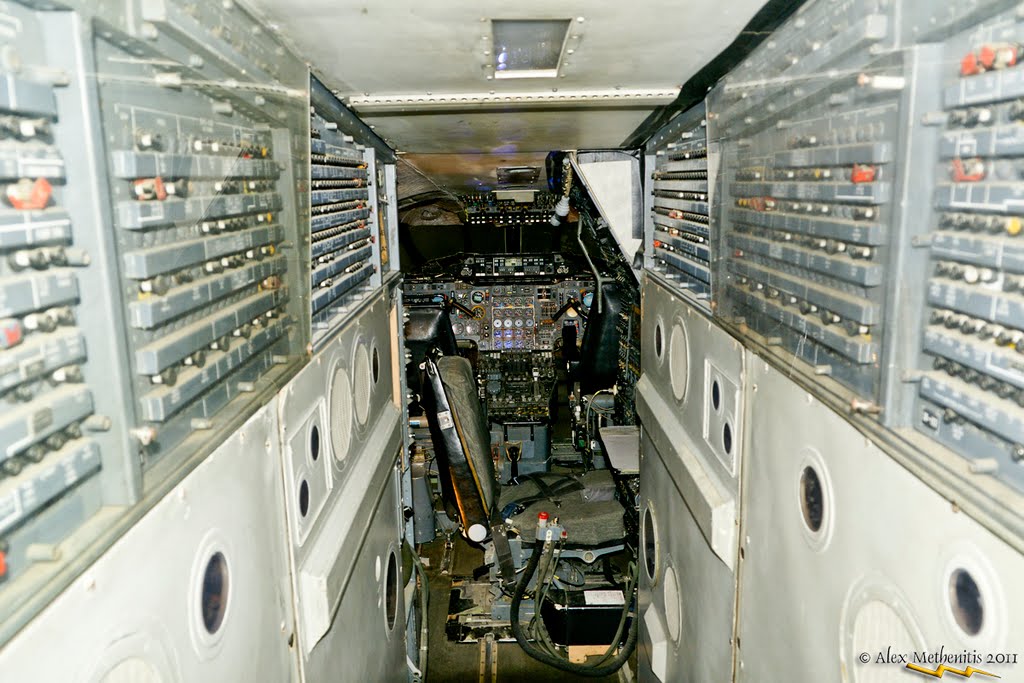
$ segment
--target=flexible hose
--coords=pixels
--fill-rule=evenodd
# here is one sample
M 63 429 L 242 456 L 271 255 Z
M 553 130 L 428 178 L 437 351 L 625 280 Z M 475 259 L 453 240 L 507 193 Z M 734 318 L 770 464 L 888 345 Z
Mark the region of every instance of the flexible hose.
M 520 610 L 527 586 L 536 571 L 542 554 L 546 554 L 543 549 L 544 541 L 537 541 L 526 567 L 516 586 L 511 603 L 511 626 L 513 634 L 521 648 L 531 657 L 557 669 L 587 677 L 603 677 L 613 674 L 622 667 L 631 655 L 636 646 L 638 638 L 638 618 L 633 618 L 627 639 L 617 655 L 609 660 L 607 658 L 619 640 L 632 602 L 632 594 L 635 581 L 631 579 L 617 635 L 599 665 L 575 664 L 536 647 L 530 643 L 523 631 L 520 621 Z M 535 602 L 535 612 L 539 614 L 542 605 Z

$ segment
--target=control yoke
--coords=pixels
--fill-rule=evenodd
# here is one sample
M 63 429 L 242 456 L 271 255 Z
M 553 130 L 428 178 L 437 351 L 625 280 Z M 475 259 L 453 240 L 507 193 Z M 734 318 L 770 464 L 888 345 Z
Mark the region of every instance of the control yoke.
M 585 323 L 588 317 L 588 313 L 579 300 L 573 297 L 571 298 L 560 308 L 552 315 L 551 320 L 556 321 L 560 318 L 570 309 L 574 310 Z
M 452 308 L 457 309 L 469 317 L 474 319 L 480 317 L 477 313 L 456 301 L 454 298 L 447 295 L 442 295 L 444 304 L 447 310 L 450 312 Z

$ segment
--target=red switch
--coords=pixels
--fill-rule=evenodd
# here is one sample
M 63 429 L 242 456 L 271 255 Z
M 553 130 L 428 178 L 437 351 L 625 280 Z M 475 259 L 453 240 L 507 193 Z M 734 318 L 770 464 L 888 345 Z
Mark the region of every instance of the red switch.
M 11 318 L 0 320 L 0 349 L 7 349 L 17 345 L 23 340 L 23 329 L 21 323 L 16 319 Z
M 981 69 L 976 54 L 972 52 L 962 58 L 960 69 L 961 76 L 969 76 L 977 74 L 981 72 Z
M 977 59 L 981 66 L 986 70 L 992 69 L 996 60 L 996 51 L 994 47 L 986 44 L 979 49 Z
M 16 183 L 6 186 L 6 196 L 9 202 L 15 209 L 24 210 L 40 210 L 46 208 L 52 193 L 52 185 L 44 178 L 40 178 L 34 181 L 23 179 Z
M 161 177 L 140 179 L 134 181 L 133 186 L 134 193 L 139 200 L 163 200 L 167 198 L 168 194 L 167 189 Z
M 978 56 L 978 61 L 985 70 L 1000 69 L 1016 65 L 1018 58 L 1018 47 L 1014 45 L 1004 43 L 1002 44 L 985 44 L 979 49 Z
M 855 184 L 875 182 L 876 177 L 876 169 L 874 166 L 854 164 L 851 176 L 851 182 Z
M 952 162 L 952 178 L 954 182 L 976 182 L 984 180 L 986 174 L 984 162 L 979 158 L 965 159 L 955 158 Z

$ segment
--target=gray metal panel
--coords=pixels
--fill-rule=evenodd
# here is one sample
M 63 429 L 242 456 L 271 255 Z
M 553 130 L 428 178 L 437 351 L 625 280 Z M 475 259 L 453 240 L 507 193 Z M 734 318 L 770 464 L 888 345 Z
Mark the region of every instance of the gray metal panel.
M 637 412 L 642 425 L 641 450 L 641 565 L 645 565 L 654 547 L 654 575 L 641 568 L 641 671 L 666 681 L 689 680 L 731 680 L 733 631 L 741 473 L 743 469 L 746 392 L 745 356 L 742 346 L 660 277 L 648 272 L 643 281 L 641 356 L 642 375 L 637 385 Z M 645 513 L 652 509 L 657 540 L 646 540 Z
M 650 514 L 653 519 L 653 537 L 642 527 L 639 607 L 641 619 L 638 663 L 640 680 L 667 683 L 678 681 L 732 681 L 732 656 L 736 578 L 707 547 L 705 538 L 663 458 L 674 456 L 661 453 L 645 435 L 642 440 L 641 473 L 641 524 Z M 647 573 L 646 561 L 653 549 L 654 576 Z
M 401 578 L 400 540 L 402 536 L 400 465 L 404 429 L 399 395 L 404 363 L 398 343 L 400 315 L 394 305 L 395 278 L 356 305 L 349 317 L 313 357 L 309 365 L 283 389 L 280 397 L 281 439 L 291 562 L 298 616 L 297 641 L 304 681 L 327 681 L 339 670 L 364 670 L 369 678 L 397 679 L 404 670 L 404 614 L 400 605 L 394 629 L 387 629 L 383 605 L 387 564 L 391 551 L 397 552 L 398 574 Z M 351 657 L 353 646 L 362 654 Z
M 121 540 L 0 652 L 0 665 L 13 680 L 102 682 L 108 680 L 115 667 L 124 676 L 124 660 L 135 660 L 135 668 L 129 668 L 129 680 L 191 681 L 236 679 L 286 681 L 297 679 L 297 665 L 289 643 L 294 627 L 289 579 L 276 420 L 277 402 L 272 399 L 141 519 Z M 216 606 L 203 598 L 208 560 L 219 551 L 226 561 L 223 622 L 212 636 L 204 625 L 204 617 L 216 615 Z M 52 656 L 52 642 L 63 641 L 60 656 Z
M 1018 577 L 1024 569 L 1024 557 L 921 482 L 835 413 L 757 356 L 749 354 L 747 362 L 756 410 L 751 410 L 747 443 L 757 447 L 757 457 L 748 458 L 744 484 L 737 662 L 738 681 L 762 681 L 765 671 L 787 671 L 791 680 L 901 680 L 907 674 L 901 664 L 878 664 L 874 660 L 890 646 L 898 652 L 975 649 L 994 652 L 1024 638 L 1024 619 L 1011 607 L 1024 599 Z M 978 634 L 970 637 L 955 621 L 950 578 L 957 569 L 966 569 L 978 585 L 985 611 Z M 807 467 L 814 468 L 820 484 L 821 520 L 817 533 L 805 521 L 801 477 Z M 994 673 L 1011 678 L 1018 667 L 992 667 Z M 857 658 L 866 651 L 871 661 L 865 665 Z M 804 644 L 794 651 L 789 642 Z

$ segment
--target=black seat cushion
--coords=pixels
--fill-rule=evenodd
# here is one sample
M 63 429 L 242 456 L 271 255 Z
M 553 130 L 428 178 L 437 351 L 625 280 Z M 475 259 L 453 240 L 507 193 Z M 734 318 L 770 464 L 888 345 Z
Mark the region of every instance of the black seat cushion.
M 537 517 L 540 512 L 547 512 L 552 520 L 557 517 L 568 534 L 566 541 L 567 546 L 598 546 L 621 540 L 625 536 L 624 507 L 614 496 L 615 485 L 611 472 L 607 470 L 597 470 L 573 477 L 580 486 L 568 486 L 564 483 L 567 476 L 553 473 L 542 475 L 544 484 L 551 490 L 571 489 L 566 492 L 548 497 L 543 495 L 534 477 L 528 477 L 519 485 L 502 487 L 500 493 L 501 509 L 510 509 L 516 501 L 531 501 L 521 511 L 517 511 L 511 517 L 513 524 L 525 539 L 535 539 Z
M 498 496 L 494 465 L 491 453 L 489 433 L 478 394 L 476 381 L 470 362 L 460 356 L 445 356 L 437 359 L 435 366 L 443 396 L 437 397 L 436 383 L 429 375 L 429 361 L 424 396 L 438 465 L 446 495 L 457 505 L 463 523 L 467 528 L 477 523 L 488 527 Z

